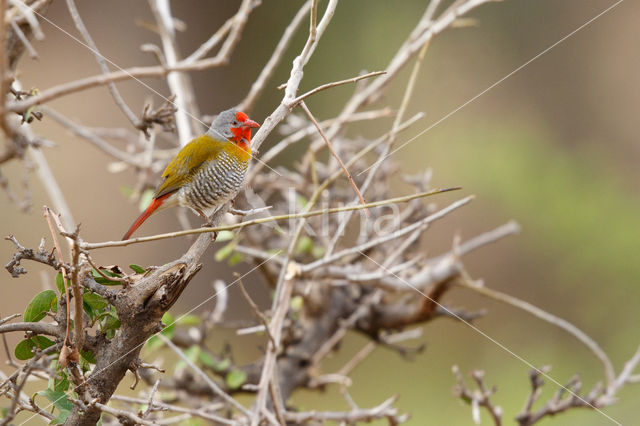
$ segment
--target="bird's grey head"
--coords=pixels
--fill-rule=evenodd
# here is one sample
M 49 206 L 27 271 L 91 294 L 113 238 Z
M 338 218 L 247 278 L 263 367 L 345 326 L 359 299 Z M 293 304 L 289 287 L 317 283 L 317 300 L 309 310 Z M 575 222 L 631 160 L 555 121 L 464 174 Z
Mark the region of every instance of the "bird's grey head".
M 250 119 L 245 113 L 233 108 L 222 112 L 216 117 L 207 133 L 212 137 L 221 140 L 227 140 L 239 143 L 249 144 L 251 139 L 251 129 L 259 127 L 258 123 Z
M 207 133 L 212 137 L 218 139 L 225 139 L 230 140 L 235 137 L 235 136 L 231 129 L 233 127 L 238 127 L 238 122 L 236 115 L 238 111 L 234 108 L 226 110 L 217 115 L 213 121 Z

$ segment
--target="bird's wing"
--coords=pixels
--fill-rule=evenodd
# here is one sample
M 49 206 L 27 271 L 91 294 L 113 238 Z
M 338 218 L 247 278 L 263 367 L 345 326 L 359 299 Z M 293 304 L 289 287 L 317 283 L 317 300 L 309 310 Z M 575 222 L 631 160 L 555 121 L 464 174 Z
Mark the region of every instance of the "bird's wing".
M 224 146 L 228 142 L 217 140 L 205 134 L 194 139 L 182 148 L 165 169 L 162 175 L 164 180 L 157 188 L 154 198 L 158 198 L 162 196 L 176 191 L 189 182 L 197 172 L 205 163 L 218 157 Z

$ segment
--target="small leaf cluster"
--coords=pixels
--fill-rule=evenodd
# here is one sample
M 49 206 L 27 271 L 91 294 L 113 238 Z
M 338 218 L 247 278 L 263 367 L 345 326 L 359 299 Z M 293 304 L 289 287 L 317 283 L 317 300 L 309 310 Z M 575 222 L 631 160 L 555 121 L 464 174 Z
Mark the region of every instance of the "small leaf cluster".
M 232 389 L 236 389 L 242 386 L 246 381 L 247 375 L 242 369 L 231 368 L 231 361 L 229 358 L 217 359 L 198 345 L 193 345 L 184 350 L 184 355 L 188 360 L 197 365 L 203 366 L 225 375 L 225 381 L 228 387 Z M 176 320 L 171 313 L 167 312 L 162 316 L 162 321 L 165 325 L 164 329 L 159 333 L 169 339 L 172 338 L 178 325 L 187 327 L 200 325 L 201 319 L 194 315 L 183 315 Z M 163 341 L 155 335 L 149 338 L 145 345 L 145 350 L 149 353 L 154 352 L 163 346 Z M 184 360 L 180 360 L 175 366 L 176 370 L 186 368 L 187 364 Z

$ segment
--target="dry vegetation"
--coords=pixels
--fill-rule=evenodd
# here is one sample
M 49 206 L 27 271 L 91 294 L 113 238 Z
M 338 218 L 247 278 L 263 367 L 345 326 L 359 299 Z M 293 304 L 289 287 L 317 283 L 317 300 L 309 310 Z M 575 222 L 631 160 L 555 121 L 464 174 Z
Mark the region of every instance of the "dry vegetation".
M 54 176 L 40 173 L 53 207 L 44 209 L 53 242 L 33 249 L 21 246 L 19 229 L 8 240 L 17 248 L 6 268 L 13 277 L 25 280 L 28 260 L 49 265 L 59 287 L 36 295 L 21 320 L 16 314 L 0 320 L 0 333 L 23 333 L 25 339 L 15 348 L 6 348 L 14 371 L 0 382 L 0 394 L 6 403 L 2 424 L 18 421 L 17 414 L 26 410 L 33 417 L 76 425 L 118 421 L 124 424 L 170 424 L 197 417 L 218 424 L 316 424 L 331 420 L 345 424 L 385 419 L 391 424 L 403 423 L 411 414 L 397 411 L 394 396 L 372 408 L 359 407 L 349 394 L 350 372 L 380 345 L 392 349 L 408 359 L 423 350 L 405 342 L 420 335 L 421 324 L 444 316 L 479 331 L 471 322 L 483 312 L 469 312 L 441 304 L 442 296 L 456 285 L 522 309 L 569 332 L 595 354 L 604 367 L 603 381 L 590 390 L 581 389 L 579 378 L 560 386 L 550 401 L 538 402 L 543 377 L 551 380 L 546 367 L 532 369 L 530 395 L 516 421 L 526 426 L 577 406 L 599 409 L 613 403 L 624 384 L 639 381 L 634 371 L 640 359 L 640 351 L 618 372 L 597 343 L 570 323 L 470 278 L 462 261 L 466 254 L 519 231 L 516 223 L 509 223 L 465 241 L 454 238 L 450 252 L 427 258 L 419 245 L 431 224 L 473 201 L 469 195 L 441 208 L 423 200 L 437 201 L 437 194 L 457 188 L 435 189 L 430 186 L 430 172 L 402 178 L 416 190 L 405 198 L 389 192 L 389 179 L 399 175 L 399 168 L 390 155 L 400 134 L 421 120 L 422 114 L 409 116 L 406 110 L 418 71 L 431 40 L 446 29 L 468 23 L 464 16 L 490 0 L 432 1 L 384 70 L 329 83 L 302 95 L 298 91 L 306 65 L 336 12 L 337 0 L 321 4 L 313 0 L 303 3 L 244 99 L 238 99 L 238 107 L 249 112 L 265 88 L 297 29 L 308 26 L 308 39 L 291 66 L 290 78 L 282 87 L 282 101 L 263 122 L 252 143 L 256 156 L 246 180 L 247 186 L 260 190 L 241 193 L 233 207 L 245 210 L 244 216 L 227 215 L 228 205 L 215 218 L 220 225 L 119 242 L 85 242 Z M 159 44 L 142 46 L 157 57 L 158 65 L 121 69 L 100 55 L 72 0 L 67 0 L 68 10 L 85 44 L 91 47 L 102 73 L 35 92 L 21 92 L 18 71 L 22 53 L 37 54 L 30 40 L 43 38 L 40 26 L 51 0 L 1 1 L 4 19 L 0 25 L 2 92 L 5 96 L 0 111 L 4 143 L 0 163 L 22 162 L 26 171 L 34 167 L 47 171 L 47 135 L 35 135 L 29 124 L 33 120 L 55 120 L 104 152 L 117 170 L 134 169 L 138 178 L 133 187 L 138 194 L 154 186 L 157 174 L 177 151 L 156 149 L 154 142 L 159 131 L 174 130 L 182 146 L 205 129 L 187 73 L 213 67 L 234 66 L 233 50 L 259 0 L 243 0 L 236 12 L 189 56 L 177 51 L 175 23 L 167 0 L 148 1 L 156 21 Z M 250 263 L 252 270 L 230 282 L 215 282 L 216 295 L 205 302 L 214 307 L 205 316 L 173 318 L 166 314 L 201 267 L 200 257 L 216 238 L 229 240 L 219 257 Z M 228 353 L 214 353 L 207 338 L 224 319 L 230 286 L 238 285 L 255 316 L 255 325 L 237 332 L 256 335 L 265 344 L 264 355 L 248 364 L 236 365 Z M 187 234 L 199 234 L 185 255 L 157 268 L 136 267 L 129 275 L 116 266 L 101 267 L 92 260 L 92 251 L 167 238 L 182 238 Z M 46 105 L 49 101 L 104 84 L 131 125 L 128 129 L 95 129 L 74 121 Z M 143 77 L 166 78 L 170 91 L 159 109 L 146 104 L 137 116 L 122 98 L 115 83 Z M 351 409 L 343 412 L 300 411 L 286 402 L 300 388 L 319 389 L 336 382 Z M 456 394 L 471 405 L 474 420 L 484 408 L 498 425 L 504 416 L 481 372 L 472 372 L 475 388 L 470 388 L 455 368 Z M 341 84 L 356 85 L 352 96 L 331 119 L 317 122 L 304 99 Z M 336 349 L 349 331 L 365 334 L 371 341 L 338 371 L 324 371 L 323 359 Z M 351 123 L 384 118 L 394 118 L 390 129 L 375 140 L 346 138 L 345 131 Z M 153 348 L 164 347 L 183 359 L 185 368 L 165 371 L 140 356 L 145 343 Z M 404 67 L 412 68 L 401 105 L 380 105 L 381 95 Z M 263 313 L 242 285 L 262 278 L 274 289 L 273 305 Z M 289 147 L 308 140 L 308 149 L 292 169 L 267 165 Z M 31 198 L 20 199 L 10 189 L 21 182 L 9 182 L 0 175 L 0 185 L 18 208 L 29 209 Z M 120 395 L 117 388 L 129 370 L 138 397 Z M 42 385 L 38 400 L 26 395 L 22 388 L 32 378 Z M 250 405 L 238 403 L 237 394 L 255 395 Z M 279 141 L 263 152 L 260 148 L 267 137 Z M 128 149 L 120 149 L 114 141 L 126 141 Z M 24 283 L 21 290 L 37 292 Z M 320 155 L 328 148 L 333 155 Z

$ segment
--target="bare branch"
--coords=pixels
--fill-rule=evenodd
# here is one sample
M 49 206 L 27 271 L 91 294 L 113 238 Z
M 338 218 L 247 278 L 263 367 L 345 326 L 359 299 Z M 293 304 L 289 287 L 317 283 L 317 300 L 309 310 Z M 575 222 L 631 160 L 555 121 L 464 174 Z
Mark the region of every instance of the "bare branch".
M 404 416 L 398 416 L 396 409 L 392 407 L 397 398 L 393 396 L 376 407 L 369 409 L 360 409 L 347 412 L 302 412 L 298 413 L 288 412 L 285 413 L 285 418 L 289 421 L 297 423 L 303 423 L 311 421 L 324 422 L 329 421 L 349 423 L 360 422 L 370 422 L 376 419 L 387 419 L 390 424 L 398 424 L 403 422 L 408 418 Z
M 351 175 L 344 164 L 335 151 L 331 143 L 325 134 L 313 115 L 304 102 L 305 101 L 300 100 L 300 105 L 305 112 L 316 127 L 318 131 L 327 145 L 330 151 L 334 157 L 341 167 L 350 183 L 354 189 L 362 205 L 366 204 L 365 200 L 360 192 Z M 368 210 L 365 207 L 364 212 L 369 216 Z
M 68 9 L 76 27 L 91 50 L 103 74 L 108 74 L 109 70 L 104 57 L 99 51 L 95 43 L 90 35 L 79 14 L 74 0 L 66 0 Z M 140 128 L 141 122 L 130 109 L 120 94 L 113 82 L 107 84 L 108 89 L 116 104 L 135 128 Z
M 385 74 L 387 71 L 376 71 L 351 78 L 343 80 L 328 83 L 317 87 L 299 96 L 292 101 L 293 105 L 302 103 L 306 98 L 324 90 L 346 84 L 353 83 L 366 79 Z
M 472 411 L 473 419 L 476 424 L 480 424 L 480 416 L 479 407 L 483 407 L 487 410 L 496 426 L 502 426 L 501 420 L 503 412 L 501 406 L 494 406 L 490 398 L 496 391 L 495 387 L 488 389 L 484 383 L 484 371 L 475 370 L 470 373 L 478 388 L 476 391 L 472 391 L 467 387 L 456 365 L 452 369 L 457 381 L 454 393 L 460 398 L 472 406 Z
M 517 298 L 487 287 L 480 281 L 474 282 L 467 278 L 459 280 L 458 284 L 463 287 L 495 300 L 508 304 L 531 314 L 564 330 L 573 336 L 586 346 L 600 361 L 603 365 L 608 386 L 611 386 L 615 378 L 615 374 L 611 360 L 595 341 L 582 331 L 572 324 L 567 321 L 541 309 L 527 302 L 521 300 Z
M 239 411 L 248 416 L 252 413 L 222 390 L 214 381 L 210 379 L 208 375 L 197 366 L 187 357 L 184 354 L 171 340 L 160 334 L 156 335 L 159 338 L 183 360 L 214 392 L 217 395 L 232 406 L 238 409 Z
M 15 331 L 32 332 L 36 334 L 41 334 L 53 336 L 62 338 L 64 334 L 61 331 L 60 326 L 41 322 L 15 322 L 17 323 L 4 324 L 0 325 L 0 333 L 14 332 Z
M 120 247 L 132 244 L 140 243 L 195 234 L 210 233 L 214 233 L 227 230 L 241 229 L 245 227 L 260 224 L 276 221 L 305 218 L 328 214 L 333 214 L 348 211 L 373 208 L 391 204 L 406 202 L 416 199 L 451 191 L 461 189 L 460 187 L 455 187 L 451 188 L 438 189 L 423 193 L 389 199 L 375 202 L 367 203 L 363 205 L 318 210 L 256 219 L 226 226 L 210 227 L 206 227 L 157 235 L 148 237 L 140 237 L 122 241 L 112 241 L 100 243 L 81 243 L 81 249 L 90 250 L 109 247 Z
M 299 27 L 305 16 L 309 11 L 312 4 L 312 0 L 307 0 L 299 10 L 286 28 L 281 38 L 273 52 L 269 60 L 262 69 L 261 73 L 252 85 L 249 92 L 243 101 L 239 104 L 237 108 L 244 111 L 251 110 L 261 93 L 264 89 L 267 82 L 275 70 L 281 59 L 298 27 Z

